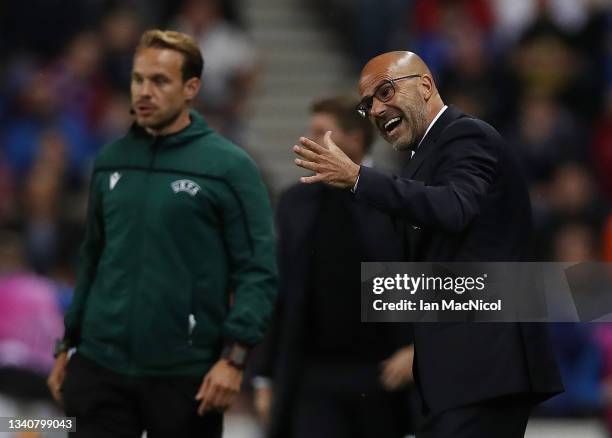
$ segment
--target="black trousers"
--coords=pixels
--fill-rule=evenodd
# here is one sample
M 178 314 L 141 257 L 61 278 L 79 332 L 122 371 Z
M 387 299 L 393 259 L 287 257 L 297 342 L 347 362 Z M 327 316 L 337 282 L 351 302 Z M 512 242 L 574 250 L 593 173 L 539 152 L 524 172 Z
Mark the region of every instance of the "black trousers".
M 68 361 L 65 381 L 63 387 L 63 398 L 66 415 L 76 417 L 76 432 L 69 436 L 81 438 L 139 438 L 146 429 L 148 438 L 185 437 L 218 438 L 222 437 L 223 415 L 219 412 L 211 412 L 201 417 L 196 412 L 198 404 L 195 397 L 202 380 L 201 378 L 135 378 L 116 373 L 100 366 L 78 353 Z
M 510 396 L 452 409 L 425 419 L 423 425 L 416 435 L 417 438 L 492 438 L 523 438 L 531 411 L 534 405 L 533 401 L 525 397 Z
M 366 364 L 316 364 L 310 363 L 305 372 L 296 394 L 290 438 L 400 438 L 405 436 L 411 425 L 410 402 L 407 391 L 389 392 L 383 389 L 380 383 L 380 367 L 378 363 Z

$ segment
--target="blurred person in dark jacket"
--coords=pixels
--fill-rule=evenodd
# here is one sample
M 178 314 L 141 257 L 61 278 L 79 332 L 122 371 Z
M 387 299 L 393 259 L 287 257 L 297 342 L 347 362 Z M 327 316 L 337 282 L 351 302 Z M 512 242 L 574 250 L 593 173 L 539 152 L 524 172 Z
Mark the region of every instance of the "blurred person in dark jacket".
M 255 405 L 273 437 L 327 437 L 331 438 L 376 437 L 403 437 L 411 427 L 408 384 L 412 382 L 412 328 L 410 324 L 367 324 L 360 321 L 360 262 L 401 260 L 404 256 L 402 230 L 391 217 L 369 206 L 354 201 L 348 192 L 321 184 L 310 186 L 299 184 L 291 187 L 281 195 L 277 210 L 278 250 L 281 283 L 276 317 L 265 344 L 264 358 L 255 381 Z M 327 131 L 334 131 L 334 139 L 353 162 L 365 164 L 373 139 L 373 128 L 354 111 L 356 100 L 340 96 L 322 99 L 313 104 L 310 128 L 312 137 L 321 142 Z

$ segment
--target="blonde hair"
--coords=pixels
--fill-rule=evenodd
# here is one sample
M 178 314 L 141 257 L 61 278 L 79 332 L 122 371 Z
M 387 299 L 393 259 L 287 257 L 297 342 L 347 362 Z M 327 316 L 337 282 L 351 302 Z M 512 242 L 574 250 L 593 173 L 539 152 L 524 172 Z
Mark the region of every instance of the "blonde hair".
M 183 80 L 185 81 L 193 77 L 200 78 L 204 67 L 204 61 L 200 50 L 196 42 L 190 35 L 183 33 L 169 30 L 165 31 L 158 29 L 154 29 L 144 32 L 135 51 L 137 52 L 142 49 L 149 48 L 157 48 L 173 50 L 179 52 L 183 55 L 184 60 L 181 71 Z

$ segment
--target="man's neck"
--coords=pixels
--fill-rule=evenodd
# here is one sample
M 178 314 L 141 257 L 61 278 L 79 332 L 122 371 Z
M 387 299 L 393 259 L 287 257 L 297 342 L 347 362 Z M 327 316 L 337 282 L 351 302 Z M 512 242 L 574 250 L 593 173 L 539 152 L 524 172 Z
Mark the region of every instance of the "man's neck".
M 145 128 L 148 133 L 154 137 L 170 135 L 180 131 L 189 125 L 191 121 L 189 114 L 189 109 L 186 107 L 172 123 L 160 129 Z
M 436 95 L 432 97 L 429 106 L 428 104 L 427 117 L 427 121 L 428 127 L 432 122 L 445 105 L 441 98 L 439 94 L 436 93 Z
M 430 113 L 428 117 L 429 122 L 427 127 L 423 136 L 416 147 L 413 151 L 413 156 L 415 150 L 418 149 L 429 132 L 434 123 L 435 123 L 443 111 L 447 106 L 439 99 L 440 106 L 436 103 L 433 107 L 433 109 L 430 109 Z M 433 113 L 434 109 L 437 112 Z

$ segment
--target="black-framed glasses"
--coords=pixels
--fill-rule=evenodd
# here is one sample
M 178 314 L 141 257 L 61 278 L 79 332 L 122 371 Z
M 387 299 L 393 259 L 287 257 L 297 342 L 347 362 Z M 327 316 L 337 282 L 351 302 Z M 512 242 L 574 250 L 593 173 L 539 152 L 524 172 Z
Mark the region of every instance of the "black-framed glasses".
M 400 80 L 413 78 L 423 76 L 420 74 L 413 74 L 399 77 L 386 80 L 375 88 L 373 95 L 367 96 L 362 99 L 357 106 L 356 110 L 363 118 L 367 118 L 373 105 L 373 99 L 375 98 L 382 102 L 387 102 L 394 97 L 396 91 L 394 83 Z

